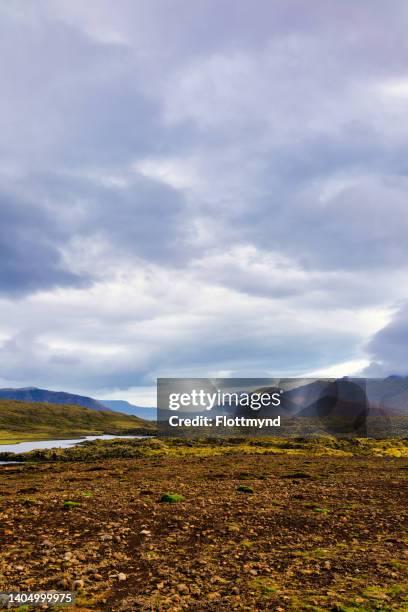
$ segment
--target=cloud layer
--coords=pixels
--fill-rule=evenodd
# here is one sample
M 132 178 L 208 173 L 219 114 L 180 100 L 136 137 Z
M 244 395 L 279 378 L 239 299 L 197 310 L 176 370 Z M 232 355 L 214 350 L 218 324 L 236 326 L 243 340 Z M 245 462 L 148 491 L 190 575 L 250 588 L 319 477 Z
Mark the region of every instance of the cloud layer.
M 386 8 L 382 2 L 363 0 L 352 5 L 318 1 L 309 6 L 296 0 L 252 3 L 229 0 L 186 2 L 121 1 L 120 10 L 109 1 L 41 0 L 31 7 L 5 2 L 0 8 L 0 61 L 3 94 L 0 99 L 0 334 L 3 384 L 59 387 L 101 395 L 153 384 L 156 375 L 300 375 L 344 365 L 344 374 L 351 373 L 355 363 L 368 363 L 368 372 L 403 373 L 407 370 L 402 338 L 408 320 L 406 278 L 408 263 L 406 198 L 408 141 L 407 6 L 402 0 Z

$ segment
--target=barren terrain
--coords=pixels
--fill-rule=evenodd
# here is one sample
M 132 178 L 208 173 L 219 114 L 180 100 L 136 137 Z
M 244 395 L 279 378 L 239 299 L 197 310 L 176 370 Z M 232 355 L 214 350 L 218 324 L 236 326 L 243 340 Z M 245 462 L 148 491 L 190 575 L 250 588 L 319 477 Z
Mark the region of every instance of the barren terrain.
M 190 447 L 190 454 L 151 454 L 138 458 L 30 463 L 0 467 L 0 590 L 74 589 L 77 593 L 77 610 L 123 611 L 138 610 L 278 610 L 336 610 L 341 611 L 408 610 L 408 494 L 407 490 L 408 460 L 403 457 L 360 455 L 347 456 L 327 454 L 268 452 L 229 452 L 204 455 Z M 161 500 L 165 493 L 179 494 L 183 499 L 171 503 Z

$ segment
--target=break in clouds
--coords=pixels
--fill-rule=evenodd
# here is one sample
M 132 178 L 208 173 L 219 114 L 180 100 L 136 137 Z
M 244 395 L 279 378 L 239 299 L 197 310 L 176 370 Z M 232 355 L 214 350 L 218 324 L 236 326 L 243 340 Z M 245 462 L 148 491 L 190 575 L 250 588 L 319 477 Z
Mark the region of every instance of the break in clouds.
M 41 0 L 29 6 L 15 0 L 0 5 L 0 57 L 2 92 L 0 99 L 0 333 L 3 386 L 37 385 L 101 395 L 153 384 L 156 376 L 291 376 L 321 373 L 406 374 L 408 327 L 406 276 L 408 264 L 407 216 L 408 100 L 408 7 L 403 0 L 388 5 L 371 0 L 354 3 L 285 1 L 252 3 L 229 0 L 186 2 L 110 1 Z

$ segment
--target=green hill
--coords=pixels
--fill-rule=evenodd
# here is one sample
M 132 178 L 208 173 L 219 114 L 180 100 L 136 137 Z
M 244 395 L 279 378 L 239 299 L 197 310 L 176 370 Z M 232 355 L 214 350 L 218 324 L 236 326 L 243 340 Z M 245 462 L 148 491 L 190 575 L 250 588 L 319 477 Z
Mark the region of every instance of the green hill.
M 82 435 L 117 434 L 142 434 L 155 431 L 155 424 L 133 416 L 110 411 L 94 410 L 78 406 L 43 403 L 30 403 L 14 400 L 0 400 L 0 443 L 37 439 L 67 438 Z

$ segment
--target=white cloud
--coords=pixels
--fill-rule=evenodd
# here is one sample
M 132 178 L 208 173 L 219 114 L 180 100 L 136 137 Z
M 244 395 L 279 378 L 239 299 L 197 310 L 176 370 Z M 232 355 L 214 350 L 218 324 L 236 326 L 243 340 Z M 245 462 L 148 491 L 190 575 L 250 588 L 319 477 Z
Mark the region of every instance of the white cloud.
M 330 378 L 340 378 L 346 376 L 363 376 L 362 372 L 369 364 L 369 360 L 365 358 L 361 359 L 353 360 L 333 365 L 309 372 L 302 373 L 305 378 L 325 377 Z
M 0 101 L 0 173 L 2 177 L 0 247 L 0 330 L 4 382 L 74 389 L 107 396 L 149 386 L 157 375 L 280 375 L 357 370 L 371 357 L 379 363 L 389 327 L 396 308 L 408 299 L 405 280 L 408 266 L 405 159 L 407 154 L 406 10 L 403 1 L 386 8 L 378 2 L 335 8 L 322 1 L 304 7 L 293 1 L 261 2 L 255 12 L 244 3 L 222 0 L 215 9 L 209 2 L 122 2 L 118 8 L 108 1 L 40 0 L 37 10 L 8 3 L 1 7 L 0 62 L 6 90 Z M 385 366 L 395 368 L 402 351 L 384 360 Z

